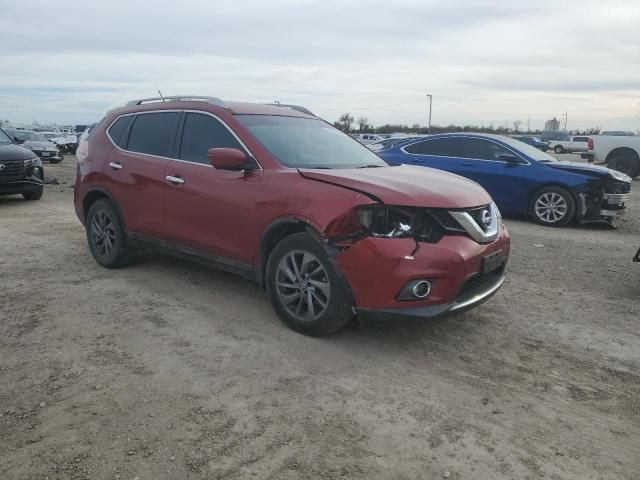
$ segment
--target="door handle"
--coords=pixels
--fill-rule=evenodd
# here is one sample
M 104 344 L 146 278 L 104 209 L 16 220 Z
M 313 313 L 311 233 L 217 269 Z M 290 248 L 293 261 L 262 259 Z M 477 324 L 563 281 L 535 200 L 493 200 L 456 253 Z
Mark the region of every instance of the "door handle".
M 118 162 L 110 162 L 109 165 L 113 170 L 120 170 L 124 167 Z
M 461 165 L 464 166 L 474 166 L 473 162 L 461 162 Z
M 177 176 L 172 176 L 168 175 L 170 176 L 166 176 L 166 180 L 171 183 L 175 185 L 180 185 L 185 183 L 185 180 Z

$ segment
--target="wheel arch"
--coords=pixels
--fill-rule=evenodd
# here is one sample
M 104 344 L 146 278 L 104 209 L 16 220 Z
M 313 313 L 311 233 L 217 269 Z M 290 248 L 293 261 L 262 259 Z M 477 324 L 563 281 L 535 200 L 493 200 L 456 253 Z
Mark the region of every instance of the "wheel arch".
M 92 204 L 101 199 L 106 199 L 110 201 L 116 210 L 125 232 L 127 232 L 125 221 L 120 207 L 118 203 L 110 192 L 100 187 L 95 187 L 88 190 L 85 194 L 82 201 L 82 218 L 83 224 L 86 224 L 86 216 Z
M 292 234 L 306 232 L 310 234 L 322 244 L 322 237 L 318 229 L 308 220 L 301 217 L 292 215 L 278 218 L 271 222 L 264 231 L 261 236 L 256 256 L 255 267 L 255 271 L 256 279 L 261 287 L 265 289 L 265 273 L 268 259 L 275 246 L 283 239 Z
M 611 160 L 619 155 L 622 155 L 626 153 L 630 153 L 635 157 L 636 161 L 640 162 L 640 153 L 631 147 L 626 146 L 624 147 L 619 147 L 615 148 L 608 153 L 605 159 L 605 163 L 608 164 Z

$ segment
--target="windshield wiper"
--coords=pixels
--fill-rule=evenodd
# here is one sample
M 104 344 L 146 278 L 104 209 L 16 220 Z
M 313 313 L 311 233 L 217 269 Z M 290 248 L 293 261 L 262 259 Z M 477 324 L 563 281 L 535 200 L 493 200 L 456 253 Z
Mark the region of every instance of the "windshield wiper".
M 331 167 L 323 166 L 302 166 L 297 168 L 314 169 L 332 169 Z
M 371 164 L 369 165 L 359 166 L 355 168 L 361 169 L 364 168 L 379 168 L 383 167 L 383 165 Z

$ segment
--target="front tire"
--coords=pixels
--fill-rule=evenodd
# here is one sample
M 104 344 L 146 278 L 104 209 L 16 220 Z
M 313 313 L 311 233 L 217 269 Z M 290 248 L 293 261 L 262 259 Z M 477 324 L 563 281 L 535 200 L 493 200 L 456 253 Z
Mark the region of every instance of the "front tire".
M 564 153 L 564 149 L 561 145 L 557 145 L 554 147 L 554 151 L 556 154 L 560 154 Z
M 530 215 L 535 222 L 546 226 L 561 227 L 565 226 L 574 219 L 576 211 L 576 203 L 574 198 L 570 192 L 563 188 L 552 186 L 541 189 L 533 195 L 530 206 Z
M 43 188 L 40 189 L 34 192 L 26 192 L 22 193 L 23 198 L 28 201 L 32 201 L 39 200 L 42 198 L 43 194 Z
M 49 163 L 52 164 L 57 164 L 62 162 L 64 158 L 61 154 L 59 159 L 49 159 Z
M 86 234 L 89 248 L 93 256 L 97 263 L 106 268 L 115 268 L 123 266 L 131 262 L 133 258 L 133 251 L 127 244 L 126 233 L 118 214 L 112 203 L 104 198 L 93 203 L 89 209 L 85 224 Z
M 288 327 L 303 334 L 314 336 L 328 335 L 344 327 L 353 319 L 352 301 L 322 245 L 307 233 L 297 233 L 287 237 L 278 243 L 269 257 L 266 270 L 266 286 L 273 307 L 277 314 Z

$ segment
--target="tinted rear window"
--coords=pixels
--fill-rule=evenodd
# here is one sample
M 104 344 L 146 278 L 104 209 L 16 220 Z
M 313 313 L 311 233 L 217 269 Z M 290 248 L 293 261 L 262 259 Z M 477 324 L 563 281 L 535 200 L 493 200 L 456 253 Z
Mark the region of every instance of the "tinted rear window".
M 123 148 L 126 144 L 126 140 L 123 136 L 134 117 L 135 116 L 129 115 L 120 118 L 114 122 L 112 126 L 108 130 L 109 135 L 115 144 L 119 147 Z
M 160 156 L 169 157 L 171 153 L 171 148 L 176 131 L 177 124 L 179 116 L 179 112 L 157 112 L 159 113 L 137 114 L 130 131 L 127 147 L 130 151 Z

